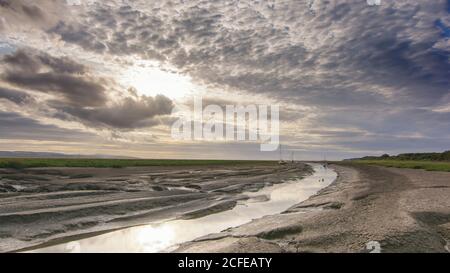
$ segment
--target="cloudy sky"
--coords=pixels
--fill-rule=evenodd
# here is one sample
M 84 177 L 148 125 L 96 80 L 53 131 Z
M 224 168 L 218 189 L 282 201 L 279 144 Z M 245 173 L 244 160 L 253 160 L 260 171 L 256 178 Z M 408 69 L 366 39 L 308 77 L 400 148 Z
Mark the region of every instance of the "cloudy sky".
M 103 154 L 155 158 L 222 158 L 231 159 L 278 158 L 278 153 L 261 153 L 257 142 L 179 141 L 170 138 L 170 127 L 174 121 L 173 108 L 180 105 L 192 105 L 192 95 L 202 95 L 205 99 L 220 105 L 251 104 L 281 105 L 281 139 L 286 151 L 295 151 L 298 159 L 321 159 L 326 154 L 328 158 L 335 159 L 372 154 L 450 150 L 450 0 L 382 0 L 379 6 L 368 5 L 366 0 L 146 0 L 131 1 L 57 0 L 0 0 L 0 150 L 61 152 L 80 154 Z

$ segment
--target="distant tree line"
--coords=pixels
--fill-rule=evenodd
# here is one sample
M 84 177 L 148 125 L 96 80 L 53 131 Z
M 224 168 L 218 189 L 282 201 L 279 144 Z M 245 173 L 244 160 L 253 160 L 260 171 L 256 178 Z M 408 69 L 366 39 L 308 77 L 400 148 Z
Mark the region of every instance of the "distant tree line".
M 447 152 L 439 153 L 410 153 L 400 154 L 395 156 L 391 156 L 387 154 L 381 155 L 383 156 L 368 156 L 360 158 L 348 159 L 351 160 L 393 160 L 416 161 L 445 161 L 450 162 L 450 151 L 445 151 Z

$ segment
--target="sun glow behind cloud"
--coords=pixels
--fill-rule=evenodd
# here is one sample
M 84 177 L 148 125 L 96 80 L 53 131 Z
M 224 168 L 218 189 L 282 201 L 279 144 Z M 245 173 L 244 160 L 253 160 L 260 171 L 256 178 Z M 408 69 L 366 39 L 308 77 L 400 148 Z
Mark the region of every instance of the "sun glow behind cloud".
M 195 92 L 201 89 L 193 83 L 191 77 L 179 73 L 173 70 L 162 68 L 157 63 L 148 61 L 137 61 L 131 67 L 126 68 L 124 72 L 120 72 L 119 82 L 126 87 L 134 87 L 140 95 L 155 96 L 160 94 L 172 99 L 181 99 L 188 96 L 192 96 Z

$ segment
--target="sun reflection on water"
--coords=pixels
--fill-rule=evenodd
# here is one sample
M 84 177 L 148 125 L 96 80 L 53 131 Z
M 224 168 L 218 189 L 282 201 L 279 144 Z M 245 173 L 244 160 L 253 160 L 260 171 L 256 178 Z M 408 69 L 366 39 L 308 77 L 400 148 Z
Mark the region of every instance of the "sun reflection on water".
M 136 238 L 137 242 L 141 247 L 144 253 L 145 252 L 153 253 L 162 251 L 167 248 L 174 244 L 175 236 L 176 235 L 174 229 L 169 225 L 163 225 L 159 226 L 145 226 L 140 228 L 137 232 Z

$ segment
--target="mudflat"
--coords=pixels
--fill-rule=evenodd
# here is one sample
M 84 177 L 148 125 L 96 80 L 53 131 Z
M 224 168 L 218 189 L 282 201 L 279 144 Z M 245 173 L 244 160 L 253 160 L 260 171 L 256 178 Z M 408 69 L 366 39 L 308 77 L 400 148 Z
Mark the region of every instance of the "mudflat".
M 114 230 L 161 220 L 184 218 L 195 218 L 233 208 L 239 200 L 248 198 L 243 192 L 257 191 L 264 187 L 308 175 L 313 171 L 308 165 L 300 163 L 281 166 L 271 161 L 251 164 L 184 166 L 161 166 L 114 168 L 36 168 L 16 170 L 12 169 L 0 169 L 0 252 L 16 251 L 22 249 L 69 240 L 68 238 L 80 238 Z
M 293 207 L 283 214 L 265 217 L 239 227 L 227 230 L 219 234 L 214 234 L 180 246 L 177 252 L 366 252 L 374 251 L 389 252 L 450 252 L 450 172 L 429 172 L 422 170 L 389 168 L 383 167 L 344 163 L 330 166 L 340 175 L 335 183 L 304 202 Z

